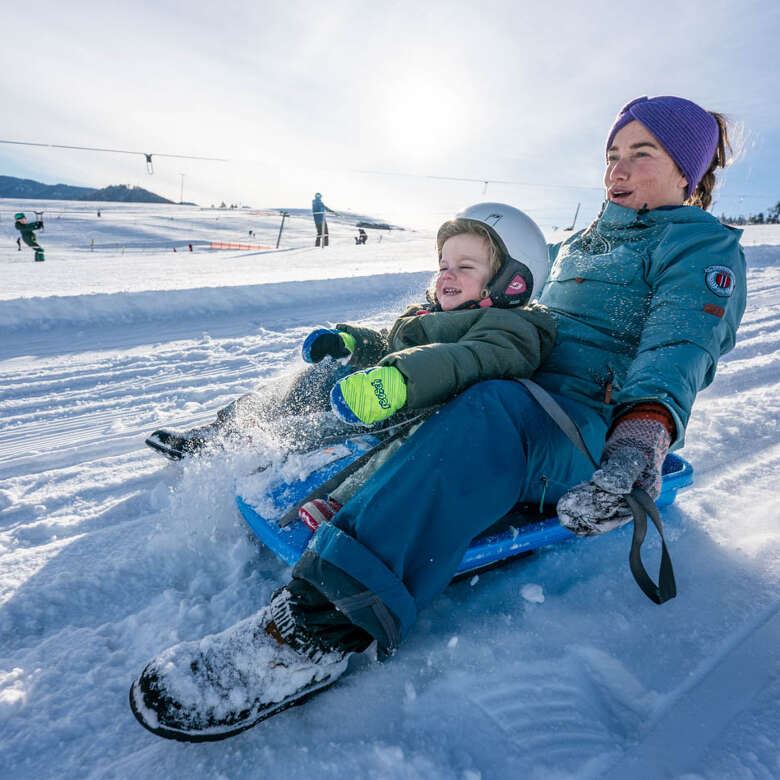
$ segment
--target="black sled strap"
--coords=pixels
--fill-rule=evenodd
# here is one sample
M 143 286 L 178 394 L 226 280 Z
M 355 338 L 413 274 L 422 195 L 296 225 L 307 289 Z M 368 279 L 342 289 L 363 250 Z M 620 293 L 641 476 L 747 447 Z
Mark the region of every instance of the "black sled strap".
M 633 515 L 633 533 L 629 557 L 630 570 L 641 590 L 656 604 L 662 604 L 676 596 L 676 586 L 671 559 L 666 545 L 660 514 L 655 504 L 643 489 L 636 487 L 624 497 Z M 596 469 L 600 466 L 588 450 L 578 427 L 568 414 L 546 390 L 529 379 L 517 379 L 548 414 L 581 453 L 587 457 Z M 641 560 L 641 548 L 646 536 L 648 514 L 661 537 L 662 553 L 657 586 L 647 572 Z
M 346 479 L 357 471 L 375 455 L 391 443 L 402 436 L 416 423 L 425 419 L 429 413 L 422 413 L 392 427 L 397 429 L 395 433 L 384 439 L 361 455 L 294 505 L 284 513 L 278 522 L 279 527 L 286 527 L 298 518 L 298 510 L 306 503 L 315 499 L 325 497 Z
M 633 512 L 633 534 L 629 557 L 630 568 L 637 583 L 644 593 L 654 602 L 660 605 L 676 596 L 676 586 L 672 564 L 665 541 L 660 514 L 655 504 L 642 488 L 635 488 L 624 498 Z M 647 534 L 647 515 L 649 515 L 661 539 L 661 560 L 657 585 L 652 581 L 642 562 L 640 548 Z
M 578 427 L 568 414 L 547 391 L 534 382 L 528 379 L 517 379 L 540 405 L 543 409 L 553 420 L 581 453 L 586 456 L 595 469 L 599 469 L 599 464 L 588 450 L 580 431 Z

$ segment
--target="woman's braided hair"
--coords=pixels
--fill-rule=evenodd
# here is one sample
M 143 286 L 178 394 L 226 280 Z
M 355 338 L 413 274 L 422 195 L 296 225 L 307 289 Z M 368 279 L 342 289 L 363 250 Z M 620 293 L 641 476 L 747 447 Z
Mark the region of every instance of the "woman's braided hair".
M 712 195 L 716 182 L 716 170 L 725 167 L 732 161 L 733 150 L 728 135 L 728 127 L 726 117 L 722 114 L 714 112 L 708 112 L 714 117 L 718 124 L 719 134 L 717 145 L 711 164 L 692 193 L 687 198 L 683 205 L 697 206 L 706 211 L 712 203 Z

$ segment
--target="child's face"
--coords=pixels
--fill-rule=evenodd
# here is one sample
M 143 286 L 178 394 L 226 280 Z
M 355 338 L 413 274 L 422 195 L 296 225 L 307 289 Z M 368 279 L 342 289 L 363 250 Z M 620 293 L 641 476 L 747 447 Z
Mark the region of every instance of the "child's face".
M 451 237 L 443 245 L 436 285 L 436 296 L 443 310 L 448 311 L 470 300 L 479 300 L 482 292 L 490 279 L 490 254 L 487 240 L 475 234 L 466 233 Z

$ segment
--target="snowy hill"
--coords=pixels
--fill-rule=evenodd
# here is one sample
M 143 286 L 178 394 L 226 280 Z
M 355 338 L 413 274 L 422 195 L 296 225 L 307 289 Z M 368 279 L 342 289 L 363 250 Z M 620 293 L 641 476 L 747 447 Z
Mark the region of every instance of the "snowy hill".
M 173 202 L 139 186 L 113 185 L 98 189 L 61 184 L 49 185 L 29 179 L 23 179 L 7 176 L 0 176 L 0 198 L 44 199 L 49 200 L 57 199 L 66 200 L 120 202 L 165 203 Z
M 221 630 L 258 609 L 290 572 L 250 535 L 234 506 L 233 481 L 256 465 L 263 451 L 172 466 L 143 447 L 144 435 L 160 425 L 187 426 L 202 422 L 241 393 L 301 369 L 300 343 L 311 328 L 345 319 L 383 326 L 410 301 L 420 299 L 435 266 L 432 234 L 370 230 L 366 246 L 354 245 L 354 219 L 330 219 L 332 246 L 315 250 L 311 216 L 289 217 L 277 249 L 279 214 L 120 204 L 101 213 L 86 203 L 46 203 L 45 263 L 33 263 L 30 251 L 17 252 L 11 215 L 23 202 L 0 202 L 0 777 L 19 778 L 506 778 L 772 778 L 780 776 L 780 680 L 777 649 L 780 644 L 780 506 L 776 486 L 780 457 L 780 227 L 748 227 L 743 237 L 749 268 L 748 307 L 735 349 L 721 362 L 717 379 L 697 400 L 683 453 L 696 469 L 695 484 L 663 512 L 678 582 L 678 599 L 657 608 L 635 587 L 627 563 L 629 529 L 590 541 L 573 541 L 451 587 L 425 612 L 403 650 L 381 665 L 363 661 L 335 687 L 313 700 L 224 743 L 185 745 L 160 740 L 137 726 L 126 701 L 129 682 L 149 658 L 174 642 Z M 646 545 L 651 572 L 659 549 L 651 538 Z M 251 249 L 211 249 L 218 244 L 253 245 Z

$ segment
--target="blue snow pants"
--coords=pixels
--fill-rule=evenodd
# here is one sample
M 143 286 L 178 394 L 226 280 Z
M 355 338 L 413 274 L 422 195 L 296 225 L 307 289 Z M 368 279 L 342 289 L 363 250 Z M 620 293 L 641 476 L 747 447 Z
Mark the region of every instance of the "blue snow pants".
M 471 540 L 506 514 L 518 501 L 554 503 L 570 486 L 589 479 L 594 469 L 522 385 L 510 380 L 491 380 L 475 384 L 432 415 L 335 516 L 333 523 L 321 525 L 292 574 L 312 584 L 354 623 L 376 638 L 381 651 L 390 653 L 411 630 L 419 610 L 432 602 L 450 582 Z M 590 452 L 598 459 L 608 426 L 595 409 L 560 396 L 554 397 L 578 425 Z

